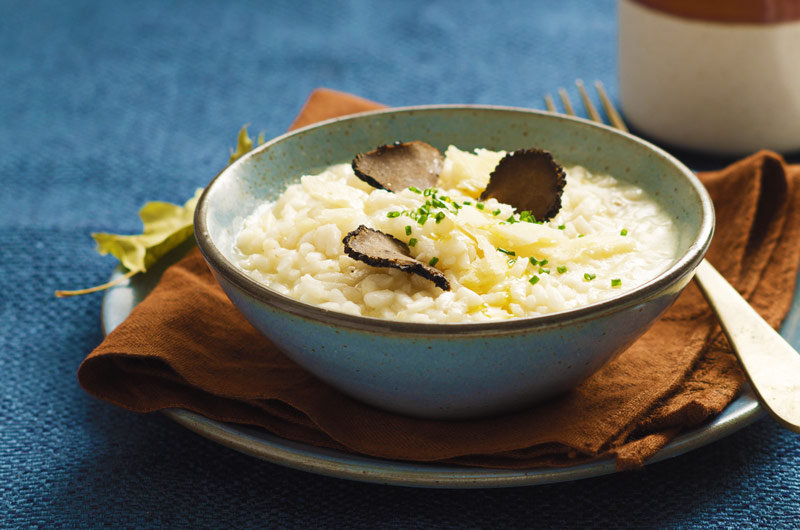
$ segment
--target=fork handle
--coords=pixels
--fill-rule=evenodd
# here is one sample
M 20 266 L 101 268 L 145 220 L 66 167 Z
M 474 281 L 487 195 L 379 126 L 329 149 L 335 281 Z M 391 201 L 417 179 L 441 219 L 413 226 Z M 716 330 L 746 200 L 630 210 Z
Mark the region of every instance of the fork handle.
M 704 259 L 696 270 L 695 279 L 701 291 L 718 316 L 722 328 L 738 358 L 752 386 L 768 413 L 784 426 L 795 432 L 800 432 L 800 354 L 753 309 L 710 263 Z

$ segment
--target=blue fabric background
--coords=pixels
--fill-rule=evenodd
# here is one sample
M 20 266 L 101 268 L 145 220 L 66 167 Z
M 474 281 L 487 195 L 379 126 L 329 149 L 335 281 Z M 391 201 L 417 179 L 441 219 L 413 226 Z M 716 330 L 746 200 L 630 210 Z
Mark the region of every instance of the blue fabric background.
M 205 440 L 158 414 L 133 414 L 85 395 L 76 382 L 76 366 L 102 339 L 99 295 L 56 300 L 53 289 L 87 287 L 107 280 L 115 260 L 95 254 L 91 231 L 138 232 L 137 209 L 147 200 L 183 201 L 224 166 L 238 130 L 245 123 L 271 137 L 285 131 L 312 89 L 323 85 L 396 106 L 429 103 L 485 103 L 543 108 L 542 94 L 566 85 L 577 103 L 574 78 L 601 79 L 616 98 L 616 5 L 613 0 L 408 2 L 310 1 L 241 2 L 202 0 L 162 2 L 0 0 L 0 467 L 0 527 L 244 528 L 248 527 L 449 528 L 513 527 L 798 528 L 800 513 L 800 438 L 766 419 L 710 446 L 636 472 L 560 484 L 500 490 L 423 490 L 358 483 L 312 475 L 256 460 Z

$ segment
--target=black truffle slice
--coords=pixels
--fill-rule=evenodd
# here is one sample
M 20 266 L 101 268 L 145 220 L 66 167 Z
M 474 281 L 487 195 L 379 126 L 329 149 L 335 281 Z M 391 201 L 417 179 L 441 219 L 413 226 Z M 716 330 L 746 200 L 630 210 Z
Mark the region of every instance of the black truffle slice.
M 440 288 L 446 291 L 450 290 L 450 285 L 445 275 L 439 270 L 410 256 L 410 251 L 408 245 L 388 234 L 360 225 L 357 229 L 347 234 L 343 240 L 345 253 L 352 258 L 375 267 L 390 267 L 418 275 L 431 281 Z
M 499 162 L 490 176 L 489 183 L 479 199 L 484 200 L 492 198 L 512 206 L 519 212 L 529 211 L 536 220 L 545 221 L 555 216 L 561 208 L 561 196 L 566 182 L 564 170 L 553 158 L 549 152 L 540 149 L 532 148 L 518 150 L 508 154 Z
M 418 141 L 413 141 L 405 143 L 397 142 L 390 145 L 383 145 L 372 151 L 356 155 L 352 162 L 352 167 L 357 177 L 378 189 L 384 189 L 395 192 L 414 186 L 420 189 L 425 189 L 435 186 L 443 166 L 444 157 L 438 149 L 424 142 Z

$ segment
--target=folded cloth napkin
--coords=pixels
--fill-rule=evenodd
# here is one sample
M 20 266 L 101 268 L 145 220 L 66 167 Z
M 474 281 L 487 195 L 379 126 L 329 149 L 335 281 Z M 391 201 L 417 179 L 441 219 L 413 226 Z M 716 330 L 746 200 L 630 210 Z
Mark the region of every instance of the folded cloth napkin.
M 157 287 L 84 361 L 77 372 L 81 384 L 88 393 L 132 411 L 147 412 L 172 407 L 185 408 L 220 421 L 258 426 L 286 439 L 380 458 L 503 468 L 567 466 L 605 457 L 615 458 L 619 470 L 639 467 L 680 432 L 704 422 L 722 410 L 740 392 L 745 378 L 697 288 L 692 283 L 665 316 L 628 350 L 571 392 L 539 405 L 504 416 L 467 421 L 438 421 L 412 418 L 378 410 L 353 399 L 324 384 L 286 358 L 239 314 L 216 283 L 196 247 L 181 261 L 167 269 Z M 716 205 L 717 231 L 707 257 L 771 324 L 777 327 L 790 308 L 800 257 L 800 166 L 787 166 L 779 155 L 764 150 L 722 170 L 700 174 Z M 373 102 L 322 88 L 313 92 L 293 128 L 336 116 L 381 107 Z

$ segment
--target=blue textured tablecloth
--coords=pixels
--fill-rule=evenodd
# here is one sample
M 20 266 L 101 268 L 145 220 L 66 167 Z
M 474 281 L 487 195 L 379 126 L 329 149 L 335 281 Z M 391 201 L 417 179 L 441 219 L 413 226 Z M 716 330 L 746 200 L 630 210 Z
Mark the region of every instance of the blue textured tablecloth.
M 798 528 L 800 517 L 800 438 L 766 418 L 717 443 L 639 471 L 567 483 L 498 490 L 427 490 L 365 484 L 313 475 L 257 460 L 208 441 L 158 414 L 136 415 L 90 397 L 79 388 L 74 374 L 83 357 L 101 341 L 101 295 L 56 300 L 53 289 L 91 286 L 106 281 L 116 261 L 96 254 L 90 231 L 138 232 L 137 209 L 147 200 L 183 201 L 224 166 L 237 131 L 246 122 L 270 136 L 284 132 L 312 89 L 324 85 L 395 106 L 431 103 L 485 103 L 543 108 L 542 94 L 573 85 L 574 78 L 601 79 L 616 98 L 616 4 L 613 0 L 408 2 L 58 1 L 0 0 L 0 503 L 0 527 L 244 528 L 249 527 L 443 528 L 514 527 Z

